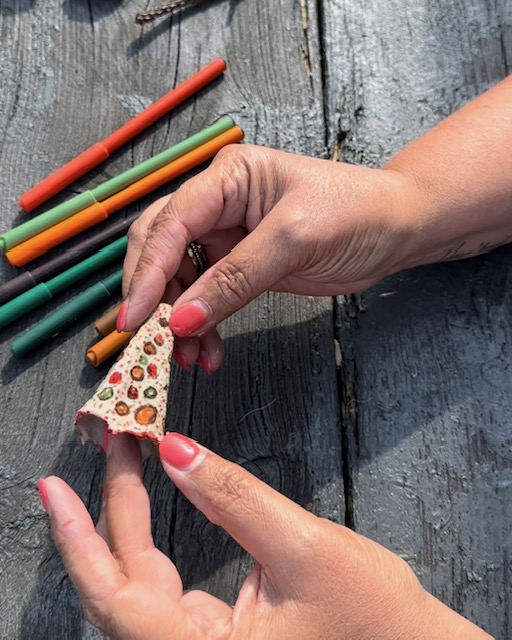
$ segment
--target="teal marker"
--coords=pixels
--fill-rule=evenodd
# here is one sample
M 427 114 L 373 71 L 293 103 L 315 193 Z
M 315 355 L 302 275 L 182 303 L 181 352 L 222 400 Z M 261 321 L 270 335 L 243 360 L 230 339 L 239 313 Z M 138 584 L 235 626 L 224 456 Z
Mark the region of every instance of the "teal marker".
M 0 307 L 0 329 L 1 329 L 45 303 L 53 299 L 56 295 L 105 266 L 124 257 L 128 240 L 126 235 L 121 238 L 105 246 L 92 256 L 82 261 L 51 279 L 37 285 Z
M 122 268 L 109 277 L 97 283 L 83 293 L 76 297 L 12 342 L 10 348 L 13 355 L 19 357 L 26 355 L 36 347 L 53 337 L 75 320 L 95 306 L 107 300 L 120 289 L 122 281 Z
M 176 145 L 122 173 L 91 190 L 78 195 L 40 215 L 8 231 L 0 236 L 0 251 L 5 252 L 30 238 L 55 225 L 59 222 L 82 210 L 107 198 L 140 179 L 182 156 L 233 127 L 235 122 L 228 116 L 222 118 L 209 127 Z

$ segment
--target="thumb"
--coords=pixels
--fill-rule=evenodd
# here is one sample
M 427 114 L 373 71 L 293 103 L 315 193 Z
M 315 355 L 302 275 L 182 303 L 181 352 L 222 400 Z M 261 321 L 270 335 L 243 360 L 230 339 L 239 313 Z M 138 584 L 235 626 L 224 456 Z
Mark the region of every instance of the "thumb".
M 188 336 L 197 334 L 215 326 L 246 305 L 292 272 L 295 255 L 287 251 L 279 251 L 277 238 L 282 234 L 276 227 L 276 222 L 280 217 L 279 213 L 280 205 L 277 205 L 269 216 L 264 218 L 254 230 L 236 245 L 230 253 L 217 262 L 179 297 L 174 306 L 170 321 L 171 329 L 179 336 Z
M 213 523 L 220 526 L 236 540 L 263 568 L 275 587 L 285 591 L 289 590 L 291 582 L 297 585 L 308 583 L 308 577 L 318 571 L 318 558 L 315 553 L 320 532 L 321 520 L 264 483 L 238 465 L 226 461 L 189 438 L 177 433 L 167 433 L 160 445 L 160 457 L 166 473 L 187 498 Z M 296 580 L 290 581 L 291 574 Z

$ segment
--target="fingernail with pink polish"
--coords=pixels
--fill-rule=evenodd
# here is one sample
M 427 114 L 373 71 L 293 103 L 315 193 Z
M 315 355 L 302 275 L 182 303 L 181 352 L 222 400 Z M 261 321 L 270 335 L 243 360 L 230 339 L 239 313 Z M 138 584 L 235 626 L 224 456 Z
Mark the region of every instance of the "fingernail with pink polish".
M 122 303 L 119 309 L 117 318 L 116 323 L 116 329 L 118 332 L 122 332 L 126 325 L 126 319 L 128 311 L 129 303 L 127 298 Z
M 192 334 L 196 332 L 204 326 L 210 318 L 212 313 L 210 308 L 201 299 L 197 299 L 183 305 L 172 314 L 170 320 L 171 329 L 178 335 L 184 337 Z
M 179 433 L 167 433 L 159 445 L 159 450 L 161 459 L 173 467 L 180 470 L 190 470 L 193 464 L 201 454 L 201 450 L 195 441 Z
M 47 492 L 45 483 L 44 479 L 39 479 L 37 482 L 39 496 L 43 509 L 51 516 L 51 510 Z

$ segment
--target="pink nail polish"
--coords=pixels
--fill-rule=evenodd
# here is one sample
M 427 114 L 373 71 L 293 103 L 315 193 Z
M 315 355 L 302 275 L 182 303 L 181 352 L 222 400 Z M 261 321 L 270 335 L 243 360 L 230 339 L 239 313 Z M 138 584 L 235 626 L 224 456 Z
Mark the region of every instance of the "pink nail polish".
M 189 467 L 200 452 L 198 445 L 191 439 L 178 433 L 168 433 L 163 439 L 159 446 L 160 457 L 169 464 L 174 467 L 181 470 L 185 470 Z
M 205 325 L 211 315 L 211 311 L 203 301 L 199 300 L 195 300 L 182 306 L 171 315 L 170 322 L 171 329 L 178 335 L 184 337 L 195 333 Z
M 51 510 L 47 492 L 45 483 L 44 479 L 39 479 L 37 482 L 39 497 L 44 510 L 51 516 Z
M 126 324 L 126 319 L 128 311 L 129 304 L 127 299 L 122 302 L 122 303 L 119 309 L 117 318 L 116 323 L 116 329 L 119 333 L 123 331 Z

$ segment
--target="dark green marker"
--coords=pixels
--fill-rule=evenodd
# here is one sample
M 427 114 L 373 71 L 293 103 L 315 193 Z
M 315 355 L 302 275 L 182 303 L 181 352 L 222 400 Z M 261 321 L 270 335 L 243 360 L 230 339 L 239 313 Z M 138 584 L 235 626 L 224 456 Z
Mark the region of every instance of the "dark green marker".
M 97 283 L 83 293 L 76 297 L 12 342 L 10 348 L 14 356 L 19 357 L 24 356 L 41 344 L 50 339 L 75 320 L 95 306 L 107 300 L 120 289 L 122 281 L 122 268 L 109 277 Z
M 56 295 L 105 266 L 123 257 L 127 247 L 127 235 L 101 248 L 97 253 L 45 282 L 37 285 L 4 305 L 0 306 L 0 329 L 1 329 L 45 303 L 53 299 Z

